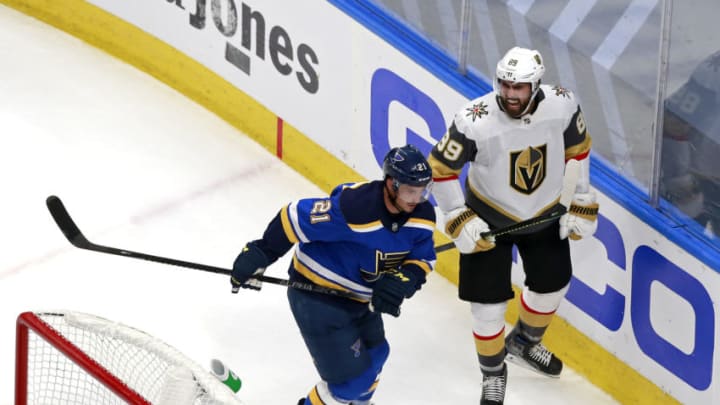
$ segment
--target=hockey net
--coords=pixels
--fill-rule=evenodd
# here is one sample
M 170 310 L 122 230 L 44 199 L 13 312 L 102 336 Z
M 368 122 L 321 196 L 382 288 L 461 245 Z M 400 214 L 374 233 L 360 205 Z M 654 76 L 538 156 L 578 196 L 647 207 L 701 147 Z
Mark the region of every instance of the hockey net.
M 139 330 L 89 314 L 74 312 L 25 312 L 18 317 L 16 332 L 16 380 L 15 405 L 31 404 L 56 405 L 76 404 L 82 405 L 127 404 L 186 405 L 243 404 L 235 396 L 232 390 L 196 363 L 169 345 Z

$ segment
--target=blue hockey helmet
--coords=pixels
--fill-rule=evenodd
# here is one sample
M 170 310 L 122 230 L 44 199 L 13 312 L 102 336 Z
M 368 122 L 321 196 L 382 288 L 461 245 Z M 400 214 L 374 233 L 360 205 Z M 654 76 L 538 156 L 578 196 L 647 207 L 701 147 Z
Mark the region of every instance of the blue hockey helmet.
M 432 170 L 424 155 L 414 146 L 409 144 L 404 146 L 392 148 L 384 158 L 383 167 L 384 179 L 389 177 L 394 180 L 393 185 L 397 191 L 400 184 L 404 184 L 412 186 L 426 186 L 432 182 Z

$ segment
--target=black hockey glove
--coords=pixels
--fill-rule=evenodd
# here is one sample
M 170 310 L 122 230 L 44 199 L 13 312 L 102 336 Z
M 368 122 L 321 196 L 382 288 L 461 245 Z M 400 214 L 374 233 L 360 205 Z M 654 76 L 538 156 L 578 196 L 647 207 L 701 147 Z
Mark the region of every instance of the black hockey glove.
M 415 292 L 420 290 L 422 286 L 426 281 L 426 273 L 420 268 L 414 265 L 408 265 L 410 266 L 401 267 L 400 272 L 408 278 L 410 279 L 410 285 L 406 285 L 406 291 L 405 298 L 411 298 L 415 293 Z
M 260 275 L 264 272 L 266 267 L 270 264 L 268 259 L 264 252 L 252 242 L 249 242 L 243 249 L 234 262 L 231 277 L 232 293 L 237 293 L 240 288 L 247 288 L 260 290 L 262 282 L 250 278 L 254 275 Z
M 371 299 L 370 306 L 373 311 L 387 313 L 397 318 L 400 314 L 400 307 L 405 298 L 411 298 L 425 281 L 425 274 L 421 269 L 411 268 L 406 270 L 396 270 L 384 272 L 375 282 Z

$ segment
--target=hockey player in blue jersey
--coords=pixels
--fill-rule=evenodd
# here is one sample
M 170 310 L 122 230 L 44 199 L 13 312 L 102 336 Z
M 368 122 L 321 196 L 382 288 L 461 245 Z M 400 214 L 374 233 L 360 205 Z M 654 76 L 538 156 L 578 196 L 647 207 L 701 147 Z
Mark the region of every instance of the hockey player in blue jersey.
M 262 238 L 248 243 L 234 262 L 231 280 L 234 293 L 242 287 L 259 289 L 259 284 L 250 276 L 259 274 L 297 244 L 289 271 L 289 279 L 353 293 L 356 298 L 347 298 L 290 288 L 287 293 L 291 310 L 321 379 L 297 405 L 368 405 L 378 383 L 378 377 L 389 354 L 381 313 L 399 316 L 401 303 L 419 290 L 434 267 L 436 261 L 433 240 L 435 210 L 427 200 L 430 193 L 432 172 L 423 154 L 411 145 L 391 149 L 383 161 L 384 180 L 338 185 L 329 197 L 301 199 L 282 208 L 266 229 Z

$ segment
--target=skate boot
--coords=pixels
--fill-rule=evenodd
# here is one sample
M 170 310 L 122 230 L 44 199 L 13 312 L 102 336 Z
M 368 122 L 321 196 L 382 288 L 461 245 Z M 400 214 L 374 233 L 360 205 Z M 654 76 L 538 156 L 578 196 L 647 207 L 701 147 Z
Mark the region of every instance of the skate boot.
M 563 365 L 562 361 L 558 358 L 543 345 L 539 342 L 533 343 L 523 336 L 516 326 L 506 338 L 505 342 L 507 353 L 506 360 L 544 375 L 555 378 L 559 378 Z
M 502 371 L 497 374 L 487 374 L 483 372 L 482 394 L 481 398 L 480 405 L 503 405 L 504 401 L 507 379 L 507 367 L 504 363 L 503 366 Z

